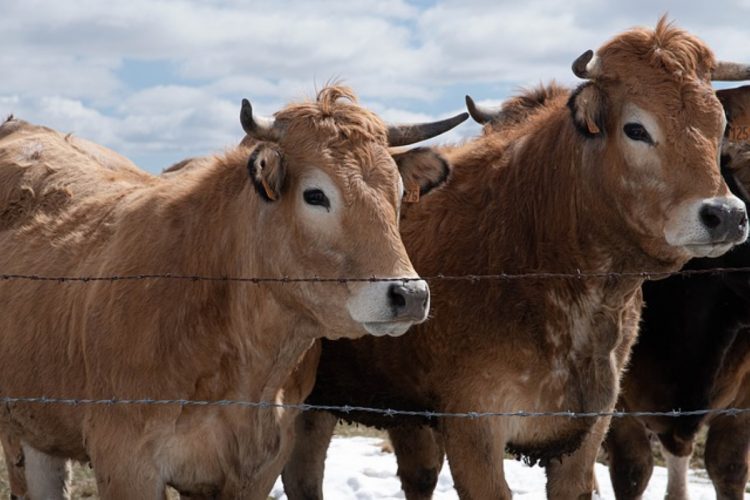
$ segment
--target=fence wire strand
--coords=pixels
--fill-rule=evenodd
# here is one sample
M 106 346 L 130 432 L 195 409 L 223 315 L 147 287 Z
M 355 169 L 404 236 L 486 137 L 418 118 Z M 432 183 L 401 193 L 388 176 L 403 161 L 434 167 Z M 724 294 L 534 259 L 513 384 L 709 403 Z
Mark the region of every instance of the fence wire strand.
M 676 271 L 642 271 L 600 272 L 592 271 L 556 272 L 506 273 L 453 275 L 437 274 L 429 276 L 409 277 L 321 277 L 317 276 L 307 277 L 242 277 L 195 275 L 167 273 L 159 274 L 132 274 L 97 276 L 58 276 L 31 274 L 0 274 L 0 281 L 44 281 L 64 283 L 68 282 L 75 283 L 130 281 L 167 279 L 165 280 L 188 281 L 235 282 L 256 284 L 267 283 L 309 283 L 314 282 L 327 283 L 370 282 L 405 282 L 421 280 L 434 281 L 506 281 L 530 279 L 607 279 L 625 278 L 658 279 L 674 276 L 690 276 L 750 273 L 750 267 L 740 267 L 732 268 L 719 267 L 704 269 L 687 269 Z
M 452 412 L 407 410 L 349 405 L 293 404 L 263 401 L 256 402 L 239 400 L 142 399 L 121 399 L 117 398 L 101 399 L 38 397 L 22 397 L 0 396 L 0 404 L 31 404 L 48 405 L 53 404 L 78 407 L 89 406 L 128 406 L 143 405 L 193 407 L 234 407 L 254 409 L 292 409 L 302 411 L 329 411 L 349 414 L 358 412 L 382 415 L 392 417 L 400 416 L 421 417 L 429 419 L 440 418 L 465 418 L 470 419 L 494 417 L 564 417 L 573 419 L 607 417 L 619 418 L 628 417 L 674 417 L 720 415 L 737 416 L 750 412 L 750 408 L 725 408 L 690 410 L 648 411 L 625 411 L 619 410 L 595 412 L 555 411 L 486 411 Z

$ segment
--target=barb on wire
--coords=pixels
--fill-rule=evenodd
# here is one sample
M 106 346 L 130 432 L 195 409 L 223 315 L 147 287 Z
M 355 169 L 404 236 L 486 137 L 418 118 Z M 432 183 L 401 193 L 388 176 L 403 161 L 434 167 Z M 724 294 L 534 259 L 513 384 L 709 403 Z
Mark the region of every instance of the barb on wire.
M 621 418 L 626 416 L 639 417 L 674 417 L 720 415 L 736 416 L 750 412 L 750 408 L 724 408 L 689 410 L 651 411 L 625 411 L 619 410 L 596 412 L 552 411 L 485 411 L 451 412 L 407 410 L 348 405 L 292 404 L 267 401 L 215 400 L 164 399 L 122 399 L 118 398 L 98 399 L 76 398 L 28 397 L 0 396 L 0 404 L 36 404 L 45 405 L 56 404 L 70 406 L 111 406 L 144 405 L 193 407 L 234 407 L 260 409 L 292 409 L 302 411 L 329 411 L 347 414 L 355 412 L 378 414 L 389 416 L 406 416 L 431 418 L 466 418 L 470 419 L 496 417 L 523 417 L 528 418 L 545 417 L 589 418 L 606 417 Z
M 430 276 L 412 277 L 291 277 L 287 276 L 277 277 L 241 277 L 194 275 L 167 273 L 159 274 L 139 274 L 96 276 L 60 276 L 29 274 L 0 274 L 0 281 L 45 281 L 63 283 L 80 283 L 155 280 L 160 279 L 199 282 L 203 281 L 222 282 L 235 282 L 255 284 L 268 283 L 336 283 L 359 282 L 406 282 L 419 280 L 436 281 L 467 281 L 471 282 L 551 279 L 606 279 L 629 278 L 652 279 L 673 276 L 688 276 L 750 273 L 750 267 L 739 267 L 733 268 L 719 267 L 706 269 L 688 269 L 676 271 L 654 271 L 588 272 L 578 270 L 574 272 L 540 272 L 450 275 L 438 274 Z

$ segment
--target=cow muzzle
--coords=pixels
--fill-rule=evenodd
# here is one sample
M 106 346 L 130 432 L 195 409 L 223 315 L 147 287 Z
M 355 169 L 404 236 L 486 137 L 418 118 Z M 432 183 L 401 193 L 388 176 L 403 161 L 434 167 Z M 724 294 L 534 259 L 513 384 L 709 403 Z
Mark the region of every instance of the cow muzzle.
M 737 198 L 733 197 L 724 199 L 713 199 L 708 201 L 703 204 L 699 211 L 699 216 L 702 224 L 706 227 L 712 241 L 717 244 L 728 243 L 734 244 L 743 242 L 747 238 L 748 232 L 748 222 L 745 204 Z
M 363 328 L 370 334 L 376 336 L 399 336 L 405 333 L 412 325 L 426 321 L 429 312 L 430 302 L 430 292 L 427 283 L 420 279 L 399 282 L 387 281 L 363 284 L 349 299 L 347 306 L 352 319 L 362 324 Z
M 668 242 L 674 246 L 683 247 L 691 257 L 716 257 L 723 254 L 737 244 L 743 243 L 748 238 L 748 221 L 745 203 L 734 195 L 723 197 L 716 197 L 702 200 L 692 203 L 678 211 L 678 216 L 672 224 L 668 224 L 665 234 Z

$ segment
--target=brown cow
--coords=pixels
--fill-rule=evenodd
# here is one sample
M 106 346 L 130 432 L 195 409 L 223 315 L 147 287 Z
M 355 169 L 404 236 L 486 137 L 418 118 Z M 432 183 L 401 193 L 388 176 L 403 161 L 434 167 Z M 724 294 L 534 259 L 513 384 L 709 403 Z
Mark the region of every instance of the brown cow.
M 650 411 L 691 410 L 750 407 L 750 282 L 745 273 L 727 273 L 680 276 L 646 283 L 643 288 L 645 304 L 638 341 L 633 350 L 628 370 L 623 379 L 618 407 L 628 411 Z M 735 415 L 643 416 L 617 419 L 612 422 L 605 444 L 610 464 L 609 472 L 617 499 L 639 499 L 648 483 L 653 468 L 652 437 L 660 443 L 668 468 L 667 499 L 683 500 L 688 497 L 687 473 L 696 435 L 704 424 L 709 426 L 704 456 L 706 468 L 715 487 L 717 498 L 726 500 L 744 498 L 748 474 L 748 454 L 750 450 L 750 414 Z M 722 171 L 731 190 L 750 204 L 750 148 L 748 132 L 750 123 L 750 86 L 717 91 L 718 98 L 731 113 L 731 122 L 722 150 Z M 750 266 L 750 244 L 745 243 L 717 259 L 693 259 L 684 268 L 692 271 L 720 268 L 735 269 Z
M 544 103 L 524 121 L 509 117 L 504 127 L 487 127 L 483 136 L 446 152 L 455 170 L 446 187 L 402 214 L 402 235 L 417 269 L 427 275 L 623 272 L 676 270 L 692 256 L 720 255 L 747 237 L 747 219 L 744 204 L 729 192 L 719 173 L 718 153 L 725 126 L 724 112 L 711 87 L 711 77 L 723 76 L 710 50 L 700 40 L 661 19 L 655 30 L 633 29 L 610 40 L 594 55 L 589 51 L 573 64 L 576 74 L 589 80 L 574 91 L 542 93 L 512 101 L 511 110 L 521 115 L 519 101 L 541 99 Z M 433 285 L 433 319 L 402 338 L 324 342 L 316 386 L 307 402 L 453 412 L 482 411 L 557 411 L 596 412 L 612 410 L 617 397 L 619 380 L 637 331 L 641 302 L 639 275 L 484 281 L 436 281 Z M 443 444 L 461 498 L 510 498 L 501 463 L 506 448 L 546 465 L 550 498 L 584 498 L 594 491 L 593 463 L 609 419 L 525 418 L 428 419 L 352 414 L 347 419 L 390 428 L 402 482 L 408 498 L 429 498 L 442 462 Z M 297 423 L 306 438 L 297 440 L 293 458 L 284 470 L 285 487 L 292 498 L 319 498 L 324 453 L 335 419 L 324 413 L 307 413 Z
M 222 276 L 302 276 L 407 277 L 412 281 L 324 284 L 309 282 L 256 285 L 233 281 L 129 280 L 65 284 L 40 281 L 3 281 L 0 286 L 1 395 L 88 398 L 147 398 L 302 402 L 312 386 L 319 349 L 310 349 L 320 336 L 399 335 L 427 316 L 430 291 L 414 271 L 397 232 L 402 187 L 427 190 L 447 177 L 447 163 L 427 149 L 391 157 L 388 143 L 406 144 L 429 137 L 463 120 L 463 116 L 435 127 L 387 127 L 373 114 L 357 105 L 350 90 L 331 86 L 320 91 L 317 101 L 292 105 L 279 112 L 273 121 L 257 118 L 244 100 L 241 123 L 256 144 L 235 148 L 182 175 L 157 177 L 129 168 L 107 168 L 106 161 L 57 132 L 10 119 L 0 126 L 0 268 L 4 273 L 81 276 L 155 274 Z M 23 443 L 26 454 L 53 472 L 67 457 L 92 462 L 103 498 L 162 498 L 168 484 L 187 494 L 219 494 L 227 498 L 266 498 L 290 442 L 293 411 L 231 407 L 115 406 L 72 407 L 7 404 L 0 413 L 2 432 Z M 58 491 L 30 491 L 32 499 L 60 495 L 58 483 L 46 481 Z

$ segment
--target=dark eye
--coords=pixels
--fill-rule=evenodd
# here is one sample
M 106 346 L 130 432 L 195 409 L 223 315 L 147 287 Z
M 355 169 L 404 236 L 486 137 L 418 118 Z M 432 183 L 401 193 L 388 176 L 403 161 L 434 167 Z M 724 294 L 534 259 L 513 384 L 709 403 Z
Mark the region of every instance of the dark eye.
M 653 140 L 646 129 L 640 124 L 636 123 L 626 123 L 623 129 L 625 134 L 632 140 L 645 142 L 652 145 L 655 144 Z
M 328 198 L 322 190 L 318 189 L 308 189 L 304 191 L 303 196 L 306 203 L 310 205 L 321 206 L 328 210 L 330 207 L 330 202 Z

